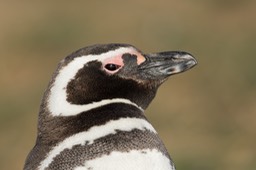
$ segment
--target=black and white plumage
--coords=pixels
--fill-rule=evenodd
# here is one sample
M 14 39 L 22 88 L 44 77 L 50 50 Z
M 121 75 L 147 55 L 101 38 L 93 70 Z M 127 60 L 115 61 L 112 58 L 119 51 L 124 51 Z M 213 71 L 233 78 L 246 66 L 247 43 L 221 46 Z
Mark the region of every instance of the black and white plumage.
M 145 117 L 144 111 L 153 99 L 160 84 L 164 82 L 168 76 L 185 71 L 196 65 L 196 61 L 189 53 L 173 51 L 150 54 L 144 54 L 133 46 L 126 44 L 104 44 L 102 45 L 95 45 L 83 48 L 71 54 L 61 61 L 49 84 L 42 101 L 39 114 L 38 127 L 38 134 L 35 146 L 29 154 L 24 167 L 25 170 L 37 169 L 41 170 L 46 169 L 109 170 L 129 170 L 133 169 L 140 170 L 171 170 L 175 169 L 172 161 L 164 145 L 155 130 Z

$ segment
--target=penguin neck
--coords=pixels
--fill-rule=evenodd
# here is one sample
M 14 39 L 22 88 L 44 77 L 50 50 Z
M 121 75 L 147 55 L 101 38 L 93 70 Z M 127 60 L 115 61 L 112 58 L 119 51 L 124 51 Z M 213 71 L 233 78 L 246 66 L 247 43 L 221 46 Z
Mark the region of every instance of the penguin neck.
M 53 116 L 48 113 L 46 113 L 41 110 L 38 129 L 38 137 L 41 138 L 41 141 L 45 141 L 45 144 L 49 145 L 53 145 L 65 139 L 66 138 L 78 133 L 87 131 L 94 127 L 102 126 L 112 121 L 117 121 L 122 119 L 131 118 L 142 119 L 148 121 L 144 115 L 143 111 L 139 108 L 133 105 L 122 103 L 113 103 L 106 105 L 84 112 L 82 112 L 72 116 Z

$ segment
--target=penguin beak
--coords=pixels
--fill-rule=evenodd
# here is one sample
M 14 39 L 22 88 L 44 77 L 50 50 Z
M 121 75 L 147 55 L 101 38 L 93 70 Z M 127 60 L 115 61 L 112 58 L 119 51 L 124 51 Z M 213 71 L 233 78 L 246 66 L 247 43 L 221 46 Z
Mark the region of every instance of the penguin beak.
M 197 62 L 194 57 L 190 54 L 186 52 L 174 51 L 169 51 L 167 52 L 163 52 L 151 54 L 148 54 L 144 55 L 146 59 L 146 61 L 145 61 L 139 65 L 138 69 L 140 70 L 141 75 L 143 78 L 157 80 L 155 79 L 161 80 L 178 73 L 183 72 L 193 67 L 197 64 Z

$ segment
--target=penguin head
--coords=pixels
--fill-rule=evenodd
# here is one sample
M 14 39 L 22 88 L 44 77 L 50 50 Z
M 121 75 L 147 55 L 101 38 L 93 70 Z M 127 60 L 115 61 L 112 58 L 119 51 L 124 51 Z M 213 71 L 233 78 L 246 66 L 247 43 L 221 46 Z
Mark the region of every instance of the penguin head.
M 120 102 L 132 104 L 143 110 L 146 108 L 153 99 L 160 84 L 164 82 L 169 76 L 185 71 L 196 65 L 196 61 L 191 54 L 184 52 L 173 51 L 148 54 L 144 54 L 133 46 L 126 44 L 103 44 L 99 45 L 95 45 L 83 48 L 75 52 L 68 56 L 60 62 L 58 67 L 49 86 L 49 90 L 47 93 L 47 107 L 53 116 L 67 116 L 76 114 L 113 102 Z

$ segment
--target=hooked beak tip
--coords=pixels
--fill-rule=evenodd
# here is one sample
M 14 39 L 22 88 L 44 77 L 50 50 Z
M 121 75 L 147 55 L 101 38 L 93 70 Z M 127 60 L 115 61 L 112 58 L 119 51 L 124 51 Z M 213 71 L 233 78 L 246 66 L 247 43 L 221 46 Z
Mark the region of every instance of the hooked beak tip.
M 190 69 L 196 65 L 197 65 L 197 61 L 196 60 L 191 54 L 184 52 L 178 52 L 177 54 L 173 56 L 173 61 L 174 63 L 171 67 L 170 65 L 171 71 L 170 70 L 169 75 L 178 73 L 183 72 Z
M 180 57 L 180 58 L 184 60 L 184 61 L 188 61 L 186 63 L 187 66 L 189 66 L 189 68 L 191 68 L 195 66 L 196 64 L 197 66 L 197 61 L 191 54 L 187 54 Z

